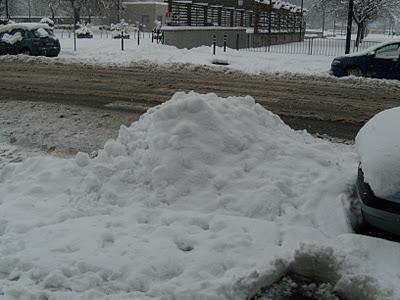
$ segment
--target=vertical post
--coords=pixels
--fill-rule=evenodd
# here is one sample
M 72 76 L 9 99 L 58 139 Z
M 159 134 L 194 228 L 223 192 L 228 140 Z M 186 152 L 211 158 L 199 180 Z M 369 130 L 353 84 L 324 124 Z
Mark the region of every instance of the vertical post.
M 171 13 L 172 13 L 172 0 L 168 0 L 168 12 Z
M 119 24 L 120 20 L 120 0 L 117 0 L 117 21 Z
M 217 54 L 216 53 L 216 35 L 213 35 L 213 55 Z
M 124 51 L 124 34 L 125 33 L 121 32 L 121 51 Z
M 28 0 L 28 13 L 29 23 L 31 20 L 31 4 L 30 0 Z
M 187 26 L 191 26 L 192 21 L 191 8 L 191 4 L 189 3 L 187 3 L 187 24 L 188 22 Z
M 208 3 L 207 6 L 204 6 L 204 16 L 203 14 L 204 22 L 204 26 L 208 26 Z
M 336 14 L 335 12 L 333 23 L 333 36 L 336 36 Z
M 138 27 L 138 31 L 137 34 L 138 32 L 137 37 L 137 43 L 139 47 L 140 43 L 140 27 Z
M 254 19 L 254 34 L 257 34 L 259 30 L 259 18 L 260 14 L 259 10 L 260 8 L 260 4 L 256 1 L 255 0 Z
M 269 9 L 268 26 L 268 52 L 270 51 L 272 34 L 272 8 L 273 4 L 272 0 L 270 0 L 269 3 Z
M 346 40 L 346 45 L 345 54 L 349 54 L 350 52 L 351 42 L 352 24 L 353 13 L 354 5 L 354 0 L 349 0 L 348 17 L 347 33 Z
M 74 45 L 74 49 L 75 53 L 77 49 L 76 36 L 76 28 L 77 30 L 76 24 L 77 22 L 76 17 L 76 12 L 74 7 L 74 22 L 73 31 Z
M 227 42 L 227 36 L 225 33 L 224 37 L 224 41 L 223 39 L 224 45 L 223 44 L 224 52 L 226 52 Z
M 303 38 L 303 33 L 304 17 L 304 0 L 301 0 L 301 7 L 300 16 L 301 14 L 300 19 L 300 34 L 299 41 L 301 42 Z
M 9 8 L 8 4 L 8 0 L 6 0 L 5 3 L 6 15 L 6 19 L 9 20 L 10 19 Z
M 237 34 L 236 37 L 236 50 L 239 50 L 239 34 Z

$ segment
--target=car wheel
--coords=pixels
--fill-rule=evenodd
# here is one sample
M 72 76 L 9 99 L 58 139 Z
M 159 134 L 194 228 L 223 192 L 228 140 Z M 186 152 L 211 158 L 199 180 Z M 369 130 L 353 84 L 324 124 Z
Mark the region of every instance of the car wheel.
M 359 77 L 363 76 L 362 70 L 358 67 L 351 67 L 346 70 L 346 75 L 348 76 L 352 76 Z
M 31 55 L 31 51 L 27 48 L 23 49 L 22 48 L 21 54 L 27 55 L 30 56 Z

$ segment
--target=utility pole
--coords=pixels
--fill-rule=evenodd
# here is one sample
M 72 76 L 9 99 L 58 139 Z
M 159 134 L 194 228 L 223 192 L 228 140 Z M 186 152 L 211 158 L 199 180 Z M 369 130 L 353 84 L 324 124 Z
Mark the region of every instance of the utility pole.
M 354 5 L 354 0 L 349 0 L 348 17 L 347 33 L 346 40 L 346 45 L 345 54 L 349 54 L 350 52 L 351 42 L 352 24 L 353 13 Z
M 304 7 L 304 0 L 301 0 L 301 10 L 300 14 L 301 12 L 300 29 L 300 38 L 299 40 L 301 43 L 302 39 L 303 23 Z
M 9 20 L 10 18 L 9 11 L 8 0 L 5 0 L 6 15 L 6 19 Z
M 270 51 L 270 49 L 272 38 L 271 33 L 272 35 L 272 7 L 273 5 L 272 0 L 270 0 L 269 3 L 269 11 L 268 30 L 268 36 L 269 34 L 268 41 L 268 51 Z
M 31 21 L 31 4 L 30 0 L 28 0 L 28 13 L 29 21 Z

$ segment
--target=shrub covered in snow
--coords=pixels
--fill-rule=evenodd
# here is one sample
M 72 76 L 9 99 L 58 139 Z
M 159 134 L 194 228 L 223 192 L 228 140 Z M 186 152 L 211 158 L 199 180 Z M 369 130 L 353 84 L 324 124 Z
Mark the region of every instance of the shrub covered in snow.
M 76 31 L 77 38 L 93 38 L 93 33 L 89 27 L 88 25 L 82 24 L 78 24 L 79 28 Z
M 129 39 L 130 37 L 129 33 L 130 29 L 130 27 L 128 23 L 123 19 L 121 19 L 121 22 L 116 24 L 111 24 L 111 29 L 112 33 L 111 33 L 113 38 L 124 38 Z
M 51 19 L 47 17 L 45 17 L 41 19 L 40 22 L 40 23 L 47 24 L 53 31 L 54 29 L 54 21 Z

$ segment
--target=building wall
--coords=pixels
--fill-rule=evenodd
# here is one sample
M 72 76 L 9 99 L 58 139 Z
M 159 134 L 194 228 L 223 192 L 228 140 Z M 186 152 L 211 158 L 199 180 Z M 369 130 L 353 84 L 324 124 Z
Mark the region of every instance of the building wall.
M 197 28 L 189 27 L 184 28 L 174 27 L 164 27 L 162 30 L 164 34 L 164 44 L 176 46 L 178 48 L 189 48 L 199 47 L 205 45 L 210 47 L 213 43 L 213 37 L 216 36 L 216 40 L 217 46 L 222 47 L 224 43 L 224 35 L 226 35 L 227 41 L 227 47 L 235 49 L 237 48 L 245 48 L 247 44 L 246 28 L 229 28 L 201 27 Z
M 275 33 L 270 36 L 266 34 L 262 34 L 246 33 L 245 28 L 201 27 L 196 28 L 190 27 L 164 27 L 162 30 L 164 34 L 164 44 L 175 46 L 178 48 L 191 48 L 203 46 L 211 46 L 213 43 L 213 38 L 215 35 L 217 46 L 222 47 L 224 43 L 224 36 L 226 36 L 227 47 L 233 49 L 253 48 L 258 47 L 264 47 L 268 45 L 276 45 L 304 41 L 304 32 L 301 36 L 300 33 Z
M 167 10 L 167 5 L 163 3 L 147 3 L 139 2 L 141 3 L 128 4 L 124 4 L 125 8 L 124 9 L 123 17 L 125 21 L 131 24 L 135 24 L 137 23 L 145 25 L 144 30 L 146 31 L 150 31 L 154 28 L 156 19 L 157 20 L 161 21 L 163 25 L 165 22 L 165 13 Z

